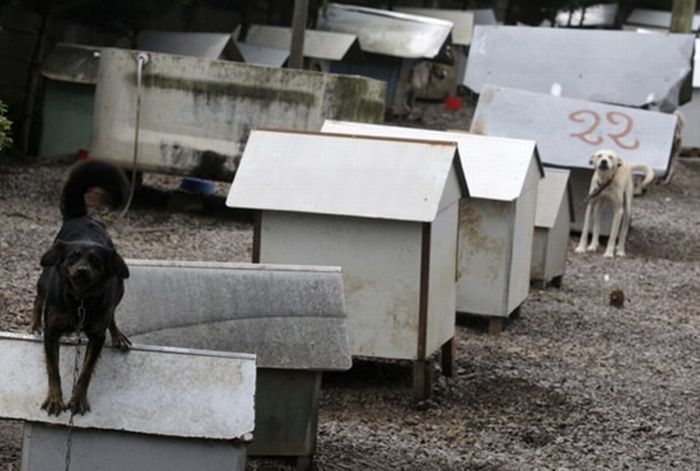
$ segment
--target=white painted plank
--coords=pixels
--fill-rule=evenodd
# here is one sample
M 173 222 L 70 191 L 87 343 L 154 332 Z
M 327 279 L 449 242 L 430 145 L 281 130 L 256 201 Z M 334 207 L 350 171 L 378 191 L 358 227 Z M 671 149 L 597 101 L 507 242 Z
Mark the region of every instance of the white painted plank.
M 244 437 L 252 432 L 254 427 L 255 355 L 235 354 L 175 348 L 136 346 L 129 353 L 123 353 L 110 347 L 105 348 L 100 358 L 88 392 L 91 411 L 74 419 L 74 426 L 80 428 L 92 428 L 160 435 L 217 439 L 235 439 Z M 42 338 L 36 336 L 0 333 L 0 411 L 0 417 L 4 418 L 64 425 L 69 423 L 69 413 L 64 412 L 59 416 L 49 416 L 40 407 L 48 390 Z M 73 368 L 76 345 L 63 343 L 61 347 L 60 363 L 64 400 L 68 401 L 72 387 Z M 85 342 L 80 347 L 81 361 L 85 353 Z

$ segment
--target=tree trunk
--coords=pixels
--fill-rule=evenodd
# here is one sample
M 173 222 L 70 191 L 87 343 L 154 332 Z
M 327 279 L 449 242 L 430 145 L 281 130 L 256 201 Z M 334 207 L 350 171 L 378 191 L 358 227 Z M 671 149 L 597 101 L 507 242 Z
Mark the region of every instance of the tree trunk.
M 672 18 L 670 31 L 678 33 L 688 33 L 692 31 L 693 16 L 696 8 L 696 0 L 673 0 Z
M 23 109 L 22 130 L 21 148 L 22 152 L 25 157 L 29 155 L 31 131 L 34 124 L 35 110 L 37 95 L 39 91 L 40 75 L 45 53 L 47 39 L 49 30 L 50 12 L 43 12 L 41 23 L 38 33 L 37 41 L 31 58 L 29 74 L 26 85 Z
M 290 47 L 289 67 L 299 69 L 303 68 L 303 54 L 305 33 L 308 15 L 308 0 L 295 0 L 292 24 L 292 35 Z

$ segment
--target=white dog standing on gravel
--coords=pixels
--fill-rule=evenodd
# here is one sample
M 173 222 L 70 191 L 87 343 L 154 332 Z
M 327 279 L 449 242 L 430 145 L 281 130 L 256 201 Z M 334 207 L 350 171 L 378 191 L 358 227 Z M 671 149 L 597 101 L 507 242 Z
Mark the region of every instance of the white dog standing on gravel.
M 589 161 L 594 167 L 594 171 L 587 200 L 586 212 L 580 240 L 575 252 L 580 253 L 587 251 L 597 251 L 599 244 L 600 218 L 600 207 L 602 202 L 606 200 L 612 205 L 613 213 L 612 225 L 604 257 L 625 256 L 625 243 L 630 223 L 632 200 L 634 193 L 634 186 L 633 171 L 643 171 L 645 175 L 641 186 L 642 190 L 653 181 L 654 175 L 650 167 L 642 164 L 634 165 L 625 164 L 621 158 L 614 152 L 609 150 L 599 150 L 590 156 Z M 591 221 L 593 225 L 592 239 L 586 247 Z

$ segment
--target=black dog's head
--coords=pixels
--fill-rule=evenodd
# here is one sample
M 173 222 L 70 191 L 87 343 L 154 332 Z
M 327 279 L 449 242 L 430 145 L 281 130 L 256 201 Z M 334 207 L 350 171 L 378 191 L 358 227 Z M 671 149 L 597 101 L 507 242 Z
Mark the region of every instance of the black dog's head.
M 88 292 L 99 285 L 111 276 L 115 276 L 124 279 L 129 277 L 129 271 L 123 259 L 113 248 L 98 244 L 87 242 L 71 242 L 57 241 L 42 257 L 40 263 L 42 267 L 55 267 L 60 275 L 77 294 Z

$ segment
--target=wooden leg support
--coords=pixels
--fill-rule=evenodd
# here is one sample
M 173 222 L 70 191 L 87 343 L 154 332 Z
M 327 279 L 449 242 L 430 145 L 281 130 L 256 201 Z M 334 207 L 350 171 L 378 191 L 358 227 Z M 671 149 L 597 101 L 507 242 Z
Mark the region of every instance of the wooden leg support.
M 501 317 L 490 317 L 489 320 L 488 333 L 494 335 L 500 334 L 504 330 L 506 322 L 506 319 Z
M 416 403 L 423 401 L 429 398 L 431 393 L 431 373 L 430 368 L 431 364 L 431 360 L 414 360 L 413 365 L 413 398 Z
M 441 349 L 441 369 L 444 376 L 452 378 L 456 372 L 456 346 L 457 342 L 455 337 L 453 337 L 444 344 Z

